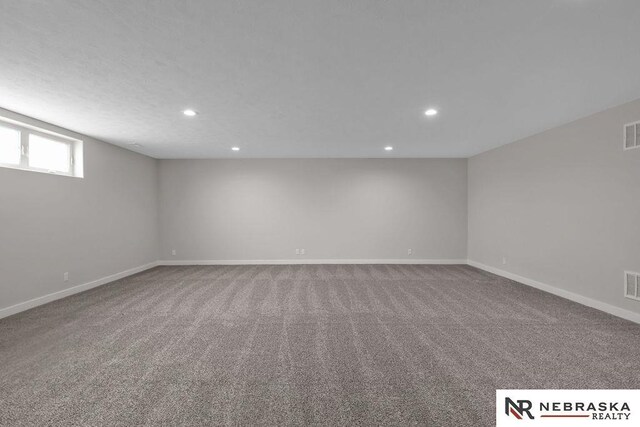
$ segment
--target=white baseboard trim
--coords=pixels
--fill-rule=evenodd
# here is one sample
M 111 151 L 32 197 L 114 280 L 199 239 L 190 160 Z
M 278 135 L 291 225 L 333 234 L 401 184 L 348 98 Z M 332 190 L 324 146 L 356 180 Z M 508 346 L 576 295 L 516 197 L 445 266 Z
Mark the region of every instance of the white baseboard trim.
M 310 264 L 392 264 L 467 264 L 467 259 L 279 259 L 277 260 L 165 260 L 159 261 L 159 265 L 172 266 L 211 265 L 286 265 L 293 264 L 297 265 Z
M 100 286 L 149 269 L 158 265 L 157 261 L 136 267 L 111 275 L 86 283 L 75 286 L 26 301 L 4 308 L 0 309 L 0 319 L 62 298 Z
M 550 285 L 527 278 L 490 266 L 472 260 L 468 260 L 467 264 L 480 269 L 509 279 L 541 290 L 581 304 L 636 323 L 640 323 L 640 313 L 636 313 L 622 308 L 587 297 Z

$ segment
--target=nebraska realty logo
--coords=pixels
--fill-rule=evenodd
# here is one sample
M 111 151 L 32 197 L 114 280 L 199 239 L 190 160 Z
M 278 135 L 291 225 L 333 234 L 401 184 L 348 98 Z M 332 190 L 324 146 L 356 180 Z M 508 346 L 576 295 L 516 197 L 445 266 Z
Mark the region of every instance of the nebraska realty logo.
M 518 419 L 522 419 L 525 414 L 531 419 L 535 419 L 531 413 L 532 403 L 530 400 L 518 400 L 517 403 L 508 397 L 505 397 L 505 415 L 512 415 Z
M 640 390 L 496 390 L 496 427 L 538 425 L 575 427 L 584 426 L 611 426 L 640 425 Z

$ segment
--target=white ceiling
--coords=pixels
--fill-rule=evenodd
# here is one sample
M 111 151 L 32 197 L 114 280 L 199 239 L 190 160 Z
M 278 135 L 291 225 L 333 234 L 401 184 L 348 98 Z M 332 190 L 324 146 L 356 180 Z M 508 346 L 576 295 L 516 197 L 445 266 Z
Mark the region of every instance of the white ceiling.
M 143 146 L 134 150 L 159 158 L 270 157 L 466 157 L 619 104 L 640 98 L 640 0 L 404 0 L 400 1 L 290 0 L 219 1 L 197 0 L 56 0 L 28 1 L 0 0 L 0 106 L 128 148 L 134 142 Z M 423 116 L 424 109 L 437 106 L 441 113 L 433 119 Z M 191 119 L 180 112 L 189 106 L 201 114 Z M 392 152 L 383 151 L 385 145 L 395 146 Z M 241 152 L 231 152 L 232 145 L 241 147 Z

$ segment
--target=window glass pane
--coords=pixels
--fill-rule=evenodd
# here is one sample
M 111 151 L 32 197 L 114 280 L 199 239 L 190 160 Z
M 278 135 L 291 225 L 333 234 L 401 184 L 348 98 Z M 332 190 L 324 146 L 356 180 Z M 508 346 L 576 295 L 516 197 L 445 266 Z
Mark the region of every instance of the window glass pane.
M 20 131 L 10 128 L 0 126 L 0 163 L 19 165 L 21 158 L 21 150 Z
M 36 135 L 30 133 L 29 138 L 29 166 L 36 168 L 40 168 L 59 172 L 70 173 L 70 168 L 71 144 L 50 139 Z

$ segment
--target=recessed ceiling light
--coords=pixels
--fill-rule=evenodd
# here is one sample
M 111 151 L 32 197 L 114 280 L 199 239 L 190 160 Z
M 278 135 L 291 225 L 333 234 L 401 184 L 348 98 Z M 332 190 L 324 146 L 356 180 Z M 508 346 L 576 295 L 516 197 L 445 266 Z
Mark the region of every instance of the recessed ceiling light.
M 393 147 L 391 146 L 388 146 L 384 147 L 384 150 L 387 151 L 392 151 L 393 149 Z
M 436 109 L 430 108 L 425 111 L 425 115 L 428 116 L 434 116 L 438 114 L 438 111 Z
M 187 109 L 183 111 L 183 114 L 186 116 L 192 117 L 197 115 L 197 112 L 191 109 Z
M 238 147 L 232 147 L 232 149 L 231 147 L 232 151 L 238 151 L 241 149 Z

